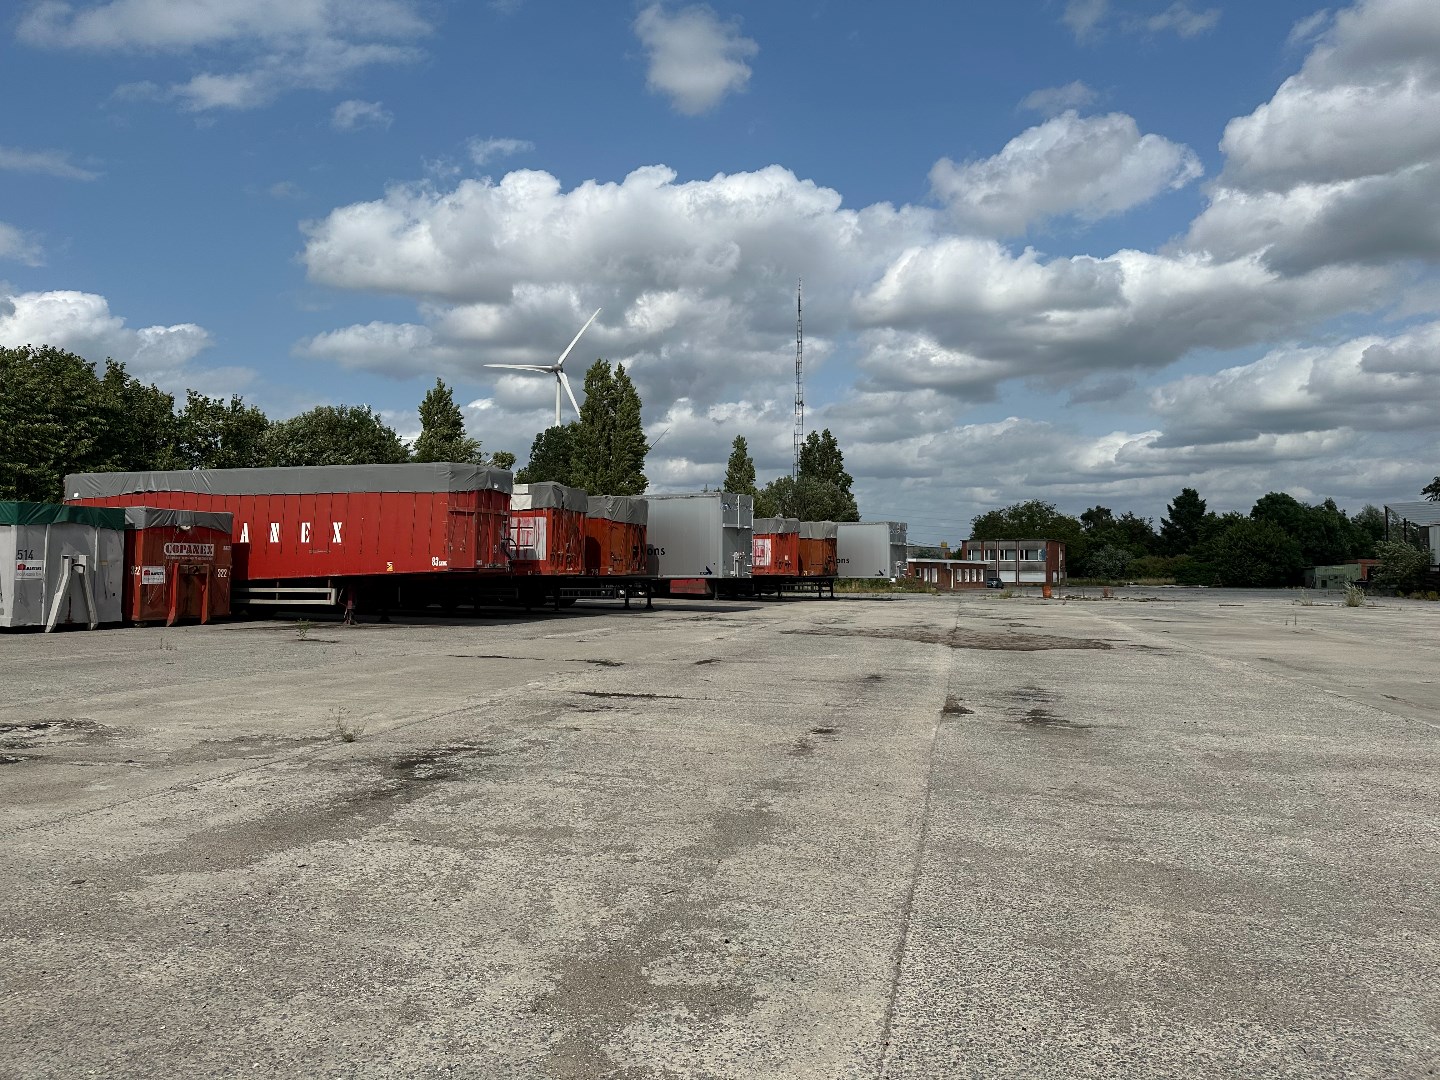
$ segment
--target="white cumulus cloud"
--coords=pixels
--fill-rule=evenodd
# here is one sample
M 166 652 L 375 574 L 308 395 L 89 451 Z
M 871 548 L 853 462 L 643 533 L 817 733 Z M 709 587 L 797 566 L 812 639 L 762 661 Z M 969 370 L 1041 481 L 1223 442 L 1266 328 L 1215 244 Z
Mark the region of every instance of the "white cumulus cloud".
M 942 158 L 931 170 L 932 188 L 963 226 L 996 235 L 1018 235 L 1035 223 L 1067 214 L 1089 221 L 1119 214 L 1164 192 L 1185 186 L 1203 173 L 1194 151 L 1154 134 L 1141 134 L 1133 117 L 1121 113 L 1082 118 L 1072 109 L 1018 135 L 992 158 L 960 164 Z
M 1228 124 L 1221 145 L 1227 160 L 1209 208 L 1192 225 L 1186 245 L 1225 257 L 1244 251 L 1264 251 L 1272 266 L 1295 273 L 1331 262 L 1382 262 L 1401 258 L 1440 259 L 1440 231 L 1433 208 L 1440 203 L 1440 6 L 1425 0 L 1364 0 L 1336 15 L 1309 53 L 1300 71 L 1283 83 L 1269 102 Z
M 51 345 L 72 351 L 97 364 L 109 357 L 128 364 L 134 372 L 170 371 L 184 366 L 212 343 L 208 332 L 196 324 L 157 325 L 135 329 L 127 327 L 125 319 L 112 313 L 105 297 L 93 293 L 59 290 L 0 295 L 0 343 L 8 346 Z
M 661 4 L 652 4 L 641 11 L 634 23 L 634 30 L 646 51 L 649 62 L 647 81 L 650 90 L 667 96 L 676 110 L 687 115 L 698 115 L 716 106 L 727 94 L 743 91 L 753 71 L 747 62 L 759 52 L 757 43 L 741 34 L 737 20 L 724 21 L 707 5 L 692 5 L 669 14 Z

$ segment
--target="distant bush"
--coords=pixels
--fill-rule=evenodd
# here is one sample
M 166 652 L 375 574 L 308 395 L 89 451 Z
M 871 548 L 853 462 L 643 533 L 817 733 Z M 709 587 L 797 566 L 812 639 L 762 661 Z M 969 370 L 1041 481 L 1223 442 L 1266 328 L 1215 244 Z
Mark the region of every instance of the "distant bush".
M 1376 585 L 1401 590 L 1408 590 L 1417 586 L 1422 576 L 1429 567 L 1429 552 L 1403 541 L 1382 541 L 1376 545 L 1379 564 L 1374 568 L 1371 579 Z

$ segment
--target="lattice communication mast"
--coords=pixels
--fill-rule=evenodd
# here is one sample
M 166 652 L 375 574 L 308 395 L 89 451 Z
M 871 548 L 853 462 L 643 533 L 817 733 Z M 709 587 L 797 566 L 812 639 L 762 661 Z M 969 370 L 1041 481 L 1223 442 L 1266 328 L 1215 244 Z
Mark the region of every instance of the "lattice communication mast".
M 800 469 L 801 452 L 804 439 L 803 355 L 802 279 L 797 279 L 797 326 L 795 374 L 794 421 L 794 456 L 792 477 L 798 481 Z

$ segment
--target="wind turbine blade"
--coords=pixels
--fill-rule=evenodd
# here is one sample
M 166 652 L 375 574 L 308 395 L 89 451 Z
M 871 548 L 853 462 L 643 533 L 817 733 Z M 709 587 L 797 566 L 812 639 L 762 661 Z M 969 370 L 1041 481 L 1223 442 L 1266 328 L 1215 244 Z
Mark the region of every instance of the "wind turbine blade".
M 597 309 L 560 356 L 556 364 L 557 368 L 562 367 L 569 354 L 586 330 L 600 313 L 602 309 Z
M 580 413 L 580 408 L 573 393 L 568 377 L 563 371 L 559 371 L 557 376 L 567 395 L 574 409 L 578 420 Z
M 531 365 L 497 364 L 486 364 L 482 367 L 488 368 L 512 370 L 521 370 L 543 372 L 547 372 L 551 370 L 550 368 Z

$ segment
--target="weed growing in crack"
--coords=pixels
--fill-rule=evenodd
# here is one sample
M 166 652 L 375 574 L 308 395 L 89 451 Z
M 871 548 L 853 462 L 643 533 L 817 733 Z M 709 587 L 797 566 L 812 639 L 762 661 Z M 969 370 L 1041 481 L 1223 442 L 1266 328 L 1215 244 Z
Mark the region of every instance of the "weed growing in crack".
M 355 741 L 363 735 L 365 730 L 365 725 L 363 721 L 349 719 L 345 708 L 336 706 L 332 715 L 334 732 L 343 742 L 350 743 Z

